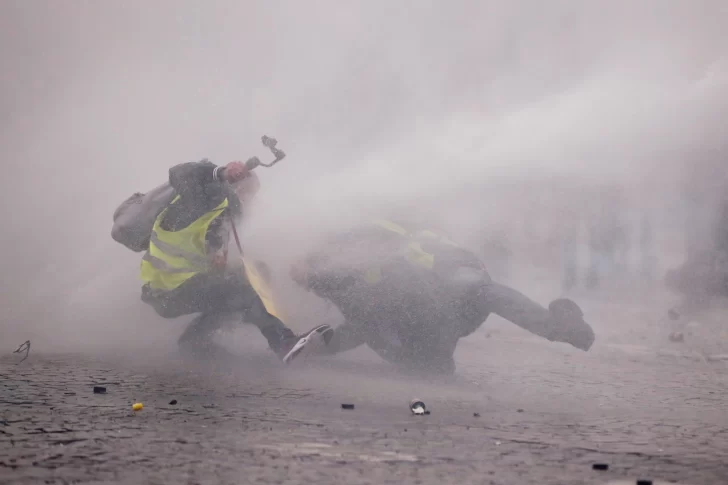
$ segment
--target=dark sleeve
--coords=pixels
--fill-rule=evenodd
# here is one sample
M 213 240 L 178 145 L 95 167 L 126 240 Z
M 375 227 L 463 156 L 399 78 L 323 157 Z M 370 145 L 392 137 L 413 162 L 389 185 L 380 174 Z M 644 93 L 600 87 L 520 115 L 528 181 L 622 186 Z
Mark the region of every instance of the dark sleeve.
M 169 169 L 169 180 L 171 185 L 180 196 L 184 200 L 190 205 L 205 209 L 218 205 L 226 195 L 221 183 L 224 167 L 220 167 L 205 159 L 198 162 L 189 162 L 176 165 Z
M 225 217 L 227 217 L 227 213 L 225 210 L 224 214 L 212 221 L 208 228 L 206 235 L 207 250 L 208 254 L 214 253 L 221 249 L 225 246 L 226 239 L 228 235 L 226 231 L 223 231 Z

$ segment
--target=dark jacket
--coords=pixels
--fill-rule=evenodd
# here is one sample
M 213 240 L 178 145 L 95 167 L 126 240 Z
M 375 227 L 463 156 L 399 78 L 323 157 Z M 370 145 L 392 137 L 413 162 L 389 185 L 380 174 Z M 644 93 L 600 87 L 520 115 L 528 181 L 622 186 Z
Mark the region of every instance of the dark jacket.
M 178 201 L 170 206 L 160 224 L 163 230 L 176 231 L 183 229 L 203 215 L 216 207 L 227 197 L 229 205 L 221 217 L 216 218 L 210 226 L 206 235 L 208 252 L 214 252 L 220 249 L 227 243 L 226 216 L 232 215 L 237 219 L 242 216 L 241 206 L 238 198 L 223 180 L 224 168 L 205 159 L 198 162 L 190 162 L 177 165 L 169 169 L 169 179 L 170 183 L 180 197 Z

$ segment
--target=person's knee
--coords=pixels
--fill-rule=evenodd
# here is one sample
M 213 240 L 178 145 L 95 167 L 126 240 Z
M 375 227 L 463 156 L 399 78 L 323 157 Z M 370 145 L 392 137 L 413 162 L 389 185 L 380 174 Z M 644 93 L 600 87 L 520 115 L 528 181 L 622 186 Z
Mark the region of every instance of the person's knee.
M 166 319 L 173 319 L 185 314 L 177 305 L 173 305 L 171 301 L 157 297 L 152 296 L 149 291 L 143 288 L 141 298 L 142 301 L 152 307 L 159 316 Z

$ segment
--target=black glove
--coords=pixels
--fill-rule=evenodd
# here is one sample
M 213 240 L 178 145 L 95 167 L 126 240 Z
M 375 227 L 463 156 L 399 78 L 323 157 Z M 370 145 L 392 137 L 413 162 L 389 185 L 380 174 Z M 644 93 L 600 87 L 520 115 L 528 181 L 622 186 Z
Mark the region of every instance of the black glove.
M 595 334 L 592 328 L 583 320 L 583 312 L 576 303 L 569 299 L 555 299 L 549 306 L 549 311 L 553 319 L 563 328 L 563 332 L 559 332 L 562 336 L 558 340 L 569 344 L 583 351 L 588 351 L 591 347 L 595 339 Z

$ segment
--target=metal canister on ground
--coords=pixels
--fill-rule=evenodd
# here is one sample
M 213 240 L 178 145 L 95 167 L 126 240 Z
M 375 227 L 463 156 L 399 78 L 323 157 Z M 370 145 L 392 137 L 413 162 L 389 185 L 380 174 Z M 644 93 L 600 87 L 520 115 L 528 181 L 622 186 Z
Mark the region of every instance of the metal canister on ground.
M 410 408 L 411 412 L 415 415 L 420 415 L 429 414 L 423 401 L 419 399 L 413 399 L 410 404 Z

